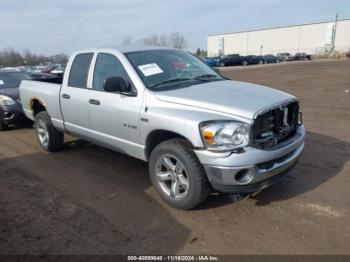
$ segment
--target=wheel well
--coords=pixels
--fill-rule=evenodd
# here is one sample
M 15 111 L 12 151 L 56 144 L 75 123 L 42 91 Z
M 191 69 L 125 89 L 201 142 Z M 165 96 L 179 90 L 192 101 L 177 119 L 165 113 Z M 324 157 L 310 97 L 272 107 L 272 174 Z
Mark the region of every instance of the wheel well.
M 175 138 L 180 138 L 184 139 L 188 141 L 188 139 L 183 136 L 178 134 L 174 132 L 163 130 L 154 130 L 156 131 L 152 131 L 148 136 L 146 140 L 145 154 L 147 159 L 148 160 L 153 150 L 156 146 L 162 142 Z
M 39 112 L 46 111 L 46 109 L 42 102 L 40 100 L 36 99 L 32 99 L 30 103 L 30 106 L 33 112 L 33 114 L 34 116 L 38 114 Z

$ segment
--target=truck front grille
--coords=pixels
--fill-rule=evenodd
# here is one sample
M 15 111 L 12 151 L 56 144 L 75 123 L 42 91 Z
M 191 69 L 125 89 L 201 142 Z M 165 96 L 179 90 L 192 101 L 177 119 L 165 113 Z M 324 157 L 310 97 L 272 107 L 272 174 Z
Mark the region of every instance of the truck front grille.
M 288 104 L 278 107 L 263 113 L 258 116 L 253 125 L 252 136 L 252 145 L 257 148 L 264 150 L 268 150 L 272 148 L 280 143 L 285 141 L 292 137 L 296 134 L 297 127 L 299 124 L 299 106 L 298 102 L 292 102 Z

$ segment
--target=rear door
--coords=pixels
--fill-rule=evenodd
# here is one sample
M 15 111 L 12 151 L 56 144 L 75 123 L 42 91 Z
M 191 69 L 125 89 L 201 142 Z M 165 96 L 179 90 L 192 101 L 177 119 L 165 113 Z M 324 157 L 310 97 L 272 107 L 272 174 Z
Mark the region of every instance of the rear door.
M 63 83 L 61 92 L 60 96 L 61 104 L 61 108 L 66 130 L 73 134 L 83 138 L 89 138 L 89 133 L 90 125 L 88 111 L 88 88 L 87 90 L 88 77 L 92 59 L 94 54 L 93 52 L 89 53 L 81 53 L 76 55 L 71 65 L 68 80 L 66 83 Z
M 88 98 L 89 102 L 88 109 L 90 117 L 91 128 L 98 143 L 130 155 L 135 155 L 139 154 L 140 146 L 138 143 L 139 137 L 139 116 L 143 98 L 140 93 L 135 96 L 128 96 L 118 93 L 105 92 L 103 87 L 106 79 L 109 77 L 122 77 L 128 81 L 132 86 L 136 90 L 124 67 L 115 54 L 101 52 L 97 54 L 93 75 L 92 87 L 89 91 Z

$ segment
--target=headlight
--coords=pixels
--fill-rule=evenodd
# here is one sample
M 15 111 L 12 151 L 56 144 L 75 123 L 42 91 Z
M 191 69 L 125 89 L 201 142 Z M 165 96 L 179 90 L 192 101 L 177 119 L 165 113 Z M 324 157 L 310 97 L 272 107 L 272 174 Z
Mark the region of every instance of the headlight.
M 249 142 L 249 125 L 244 123 L 239 122 L 227 121 L 216 122 L 212 121 L 213 122 L 205 122 L 200 124 L 200 132 L 204 143 L 207 148 L 213 150 L 230 150 L 235 149 L 242 148 L 247 146 Z
M 11 98 L 7 96 L 1 95 L 0 96 L 0 105 L 3 106 L 7 106 L 14 105 L 15 103 L 15 101 Z

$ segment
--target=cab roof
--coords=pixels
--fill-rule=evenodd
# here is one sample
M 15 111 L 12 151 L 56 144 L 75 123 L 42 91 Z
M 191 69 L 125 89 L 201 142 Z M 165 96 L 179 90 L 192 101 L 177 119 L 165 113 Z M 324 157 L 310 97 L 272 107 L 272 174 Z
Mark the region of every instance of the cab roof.
M 112 51 L 118 51 L 122 53 L 126 53 L 143 51 L 156 50 L 179 50 L 177 49 L 168 47 L 156 46 L 130 46 L 126 47 L 110 46 L 106 46 L 108 47 L 93 48 L 81 50 L 79 50 L 73 53 L 97 52 L 102 50 L 104 51 L 108 50 Z

